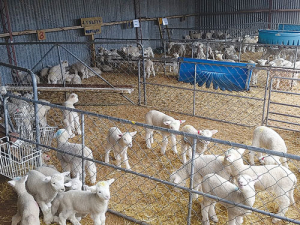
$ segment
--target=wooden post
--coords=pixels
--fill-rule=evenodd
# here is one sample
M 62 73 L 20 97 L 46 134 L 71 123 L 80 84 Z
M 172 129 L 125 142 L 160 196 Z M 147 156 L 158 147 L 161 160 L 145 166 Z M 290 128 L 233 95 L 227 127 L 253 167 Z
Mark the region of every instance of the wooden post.
M 92 56 L 91 60 L 91 64 L 93 68 L 94 67 L 96 66 L 96 53 L 94 41 L 94 34 L 91 34 L 93 35 L 89 35 L 91 36 L 91 40 L 93 43 L 91 45 L 91 58 Z
M 161 26 L 162 22 L 162 18 L 158 18 L 158 23 L 160 35 L 162 44 L 163 47 L 164 44 L 163 35 Z
M 170 32 L 168 28 L 168 25 L 166 25 L 166 27 L 168 39 L 170 42 Z

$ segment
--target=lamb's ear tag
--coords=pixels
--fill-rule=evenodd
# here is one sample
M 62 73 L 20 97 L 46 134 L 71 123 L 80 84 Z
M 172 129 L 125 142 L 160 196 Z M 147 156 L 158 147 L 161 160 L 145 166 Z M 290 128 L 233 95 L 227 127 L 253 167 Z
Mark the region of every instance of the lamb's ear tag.
M 55 133 L 54 137 L 58 138 L 56 137 L 58 137 L 63 133 L 64 129 L 60 129 Z
M 18 181 L 22 178 L 20 177 L 14 177 L 13 180 Z
M 239 189 L 236 185 L 235 190 L 236 191 L 240 190 Z

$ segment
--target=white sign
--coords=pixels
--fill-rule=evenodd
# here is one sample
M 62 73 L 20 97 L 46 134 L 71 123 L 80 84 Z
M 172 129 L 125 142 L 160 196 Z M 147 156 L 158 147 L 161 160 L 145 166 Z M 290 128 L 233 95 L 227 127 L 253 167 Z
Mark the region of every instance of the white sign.
M 136 29 L 136 27 L 140 27 L 140 24 L 138 19 L 134 19 L 136 20 L 133 20 L 133 25 Z
M 168 25 L 168 19 L 166 18 L 162 18 L 162 24 L 164 25 Z

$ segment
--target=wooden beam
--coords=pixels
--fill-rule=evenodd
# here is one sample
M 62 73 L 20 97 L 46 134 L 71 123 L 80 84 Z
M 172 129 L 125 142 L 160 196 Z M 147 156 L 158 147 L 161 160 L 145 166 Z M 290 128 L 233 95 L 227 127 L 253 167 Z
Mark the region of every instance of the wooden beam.
M 83 27 L 81 26 L 71 26 L 67 27 L 61 27 L 57 28 L 43 29 L 46 33 L 48 32 L 52 32 L 65 31 L 72 30 L 83 29 Z M 36 34 L 37 32 L 37 30 L 26 30 L 24 31 L 11 32 L 13 36 L 25 35 L 32 34 Z M 126 20 L 122 21 L 118 21 L 103 23 L 102 26 L 109 26 L 116 25 L 125 24 L 129 22 L 132 22 L 132 20 Z M 173 19 L 177 18 L 180 18 L 184 16 L 186 17 L 195 16 L 199 14 L 189 14 L 187 15 L 179 15 L 164 17 L 167 18 Z M 140 22 L 151 21 L 155 21 L 159 18 L 142 18 L 141 17 Z M 4 34 L 0 34 L 0 38 L 7 37 L 11 36 L 10 35 L 9 33 L 2 33 Z
M 124 93 L 131 94 L 134 90 L 134 88 L 121 88 L 116 87 L 114 88 L 104 87 L 100 88 L 86 87 L 37 87 L 38 92 L 39 91 L 58 92 L 84 92 L 88 91 L 91 92 L 96 92 L 115 93 Z M 5 86 L 7 91 L 32 91 L 32 86 Z

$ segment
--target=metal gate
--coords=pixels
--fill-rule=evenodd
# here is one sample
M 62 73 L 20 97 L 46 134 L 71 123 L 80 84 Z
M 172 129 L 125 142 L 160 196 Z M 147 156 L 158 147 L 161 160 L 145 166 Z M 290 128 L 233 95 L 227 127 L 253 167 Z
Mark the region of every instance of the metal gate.
M 267 107 L 267 111 L 265 120 L 265 124 L 270 127 L 278 128 L 293 131 L 299 131 L 300 127 L 300 100 L 299 102 L 300 94 L 300 90 L 298 86 L 299 81 L 297 72 L 293 71 L 279 71 L 280 72 L 285 74 L 287 76 L 271 76 L 269 88 L 269 95 Z M 277 72 L 276 70 L 274 75 L 278 75 L 278 70 Z

